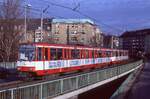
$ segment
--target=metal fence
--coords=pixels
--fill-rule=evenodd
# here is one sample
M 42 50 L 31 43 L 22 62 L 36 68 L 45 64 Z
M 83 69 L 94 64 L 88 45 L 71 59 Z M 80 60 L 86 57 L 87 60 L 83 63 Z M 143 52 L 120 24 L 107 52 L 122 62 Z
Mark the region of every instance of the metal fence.
M 143 61 L 138 61 L 136 62 L 130 63 L 125 65 L 121 65 L 121 66 L 104 69 L 97 71 L 80 75 L 76 76 L 70 77 L 65 78 L 52 81 L 49 81 L 41 83 L 30 85 L 20 87 L 16 88 L 8 89 L 9 90 L 4 90 L 0 91 L 0 99 L 48 99 L 71 91 L 82 88 L 87 86 L 98 82 L 103 81 L 112 77 L 114 77 L 130 70 L 133 69 L 143 63 L 141 62 Z

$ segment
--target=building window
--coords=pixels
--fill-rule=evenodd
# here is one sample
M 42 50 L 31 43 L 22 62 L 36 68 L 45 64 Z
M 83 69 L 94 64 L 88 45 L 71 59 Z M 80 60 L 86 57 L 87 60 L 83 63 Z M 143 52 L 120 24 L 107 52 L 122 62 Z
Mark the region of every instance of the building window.
M 77 37 L 71 37 L 72 42 L 73 41 L 77 41 Z
M 83 31 L 80 33 L 85 34 L 85 32 Z
M 71 32 L 69 33 L 71 34 L 77 34 L 77 31 L 73 31 Z
M 3 26 L 2 25 L 0 29 L 1 29 L 2 32 L 3 30 Z
M 59 31 L 58 31 L 56 32 L 55 33 L 55 34 L 59 34 Z
M 84 24 L 82 24 L 82 28 L 84 28 Z
M 18 28 L 18 26 L 15 25 L 14 28 L 16 31 Z
M 47 30 L 50 30 L 50 28 L 51 27 L 47 26 Z
M 21 25 L 19 25 L 18 28 L 18 30 L 21 30 Z
M 78 28 L 78 25 L 76 25 L 75 28 Z
M 56 28 L 59 28 L 59 24 L 56 24 Z
M 57 37 L 54 38 L 55 41 L 59 41 L 59 38 Z
M 86 39 L 83 38 L 80 40 L 84 41 Z

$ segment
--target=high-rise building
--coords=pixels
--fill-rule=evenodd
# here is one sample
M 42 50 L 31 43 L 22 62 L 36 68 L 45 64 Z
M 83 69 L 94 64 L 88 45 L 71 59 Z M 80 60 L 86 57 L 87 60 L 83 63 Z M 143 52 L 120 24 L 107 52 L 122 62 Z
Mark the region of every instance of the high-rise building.
M 101 34 L 101 32 L 98 27 L 94 24 L 94 22 L 88 19 L 53 19 L 52 22 L 52 27 L 51 36 L 53 37 L 51 37 L 55 43 L 63 44 L 67 44 L 67 43 L 71 44 L 88 45 L 99 46 L 101 42 L 100 40 L 102 32 Z
M 131 31 L 123 33 L 120 37 L 122 40 L 122 48 L 128 50 L 129 50 L 129 52 L 131 56 L 135 56 L 140 53 L 145 54 L 150 54 L 150 29 L 145 29 L 143 30 Z

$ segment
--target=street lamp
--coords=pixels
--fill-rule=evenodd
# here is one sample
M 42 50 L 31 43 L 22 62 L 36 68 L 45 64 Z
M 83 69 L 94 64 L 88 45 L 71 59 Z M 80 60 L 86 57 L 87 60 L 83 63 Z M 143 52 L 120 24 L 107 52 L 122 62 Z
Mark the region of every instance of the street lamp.
M 67 29 L 67 45 L 71 44 L 70 43 L 70 41 L 69 38 L 70 38 L 69 35 L 70 37 L 69 32 L 69 24 L 68 22 Z
M 42 9 L 41 14 L 41 43 L 42 41 L 43 37 L 42 39 L 43 33 L 43 14 L 48 10 L 49 6 L 49 5 L 44 9 Z
M 27 8 L 30 8 L 31 6 L 31 4 L 27 4 L 25 1 L 25 17 L 24 15 L 25 19 L 24 22 L 24 26 L 25 38 L 25 42 L 27 39 Z

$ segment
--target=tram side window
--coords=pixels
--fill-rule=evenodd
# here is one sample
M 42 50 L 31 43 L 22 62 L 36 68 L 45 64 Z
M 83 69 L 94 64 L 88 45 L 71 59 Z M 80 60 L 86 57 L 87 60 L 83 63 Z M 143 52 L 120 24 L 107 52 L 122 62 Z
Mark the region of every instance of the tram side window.
M 98 53 L 96 49 L 95 52 L 95 58 L 98 58 Z
M 92 50 L 92 58 L 94 58 L 94 50 Z
M 107 57 L 107 55 L 106 51 L 103 51 L 103 57 Z
M 48 60 L 48 48 L 45 48 L 45 60 Z
M 118 57 L 118 52 L 116 50 L 116 57 Z
M 120 56 L 122 56 L 122 52 L 120 50 L 119 55 Z
M 62 49 L 57 49 L 57 56 L 58 60 L 61 60 L 62 58 Z
M 121 52 L 119 50 L 118 54 L 119 52 L 119 56 L 121 56 Z
M 125 56 L 125 52 L 123 50 L 123 56 Z
M 109 57 L 109 52 L 108 51 L 104 52 L 106 53 L 106 57 Z
M 128 55 L 126 54 L 128 53 L 124 52 L 124 56 Z
M 123 50 L 122 55 L 123 57 L 125 54 Z
M 102 53 L 99 49 L 98 54 L 99 58 L 103 57 L 102 56 Z
M 86 57 L 85 52 L 86 54 L 85 50 L 81 50 L 81 58 L 86 58 L 85 55 Z
M 126 56 L 126 52 L 124 50 L 124 56 Z
M 88 50 L 85 50 L 85 58 L 89 58 L 89 54 Z
M 38 52 L 37 50 L 38 54 L 38 61 L 41 61 L 42 59 L 42 48 L 38 48 Z
M 122 56 L 122 54 L 124 53 L 120 52 L 120 56 Z
M 110 52 L 108 50 L 107 52 L 107 57 L 111 56 L 110 55 Z
M 64 58 L 67 59 L 68 59 L 68 54 L 67 49 L 64 49 Z
M 115 51 L 112 51 L 112 57 L 115 57 L 116 55 Z
M 111 51 L 108 52 L 109 56 L 110 58 L 111 56 Z
M 108 57 L 108 51 L 104 52 L 106 53 L 106 57 Z
M 118 50 L 117 54 L 118 52 L 118 56 L 120 56 L 120 52 Z
M 130 54 L 128 52 L 124 52 L 126 53 L 125 56 L 128 56 Z
M 80 54 L 79 50 L 73 49 L 75 50 L 71 50 L 71 53 L 72 59 L 79 59 L 80 58 Z
M 51 60 L 56 60 L 57 58 L 57 56 L 56 49 L 52 48 L 50 50 Z
M 121 52 L 119 50 L 118 54 L 119 53 L 118 55 L 121 56 Z
M 105 57 L 105 51 L 101 51 L 102 58 L 103 57 Z
M 107 52 L 109 53 L 109 57 L 111 57 L 111 51 Z

